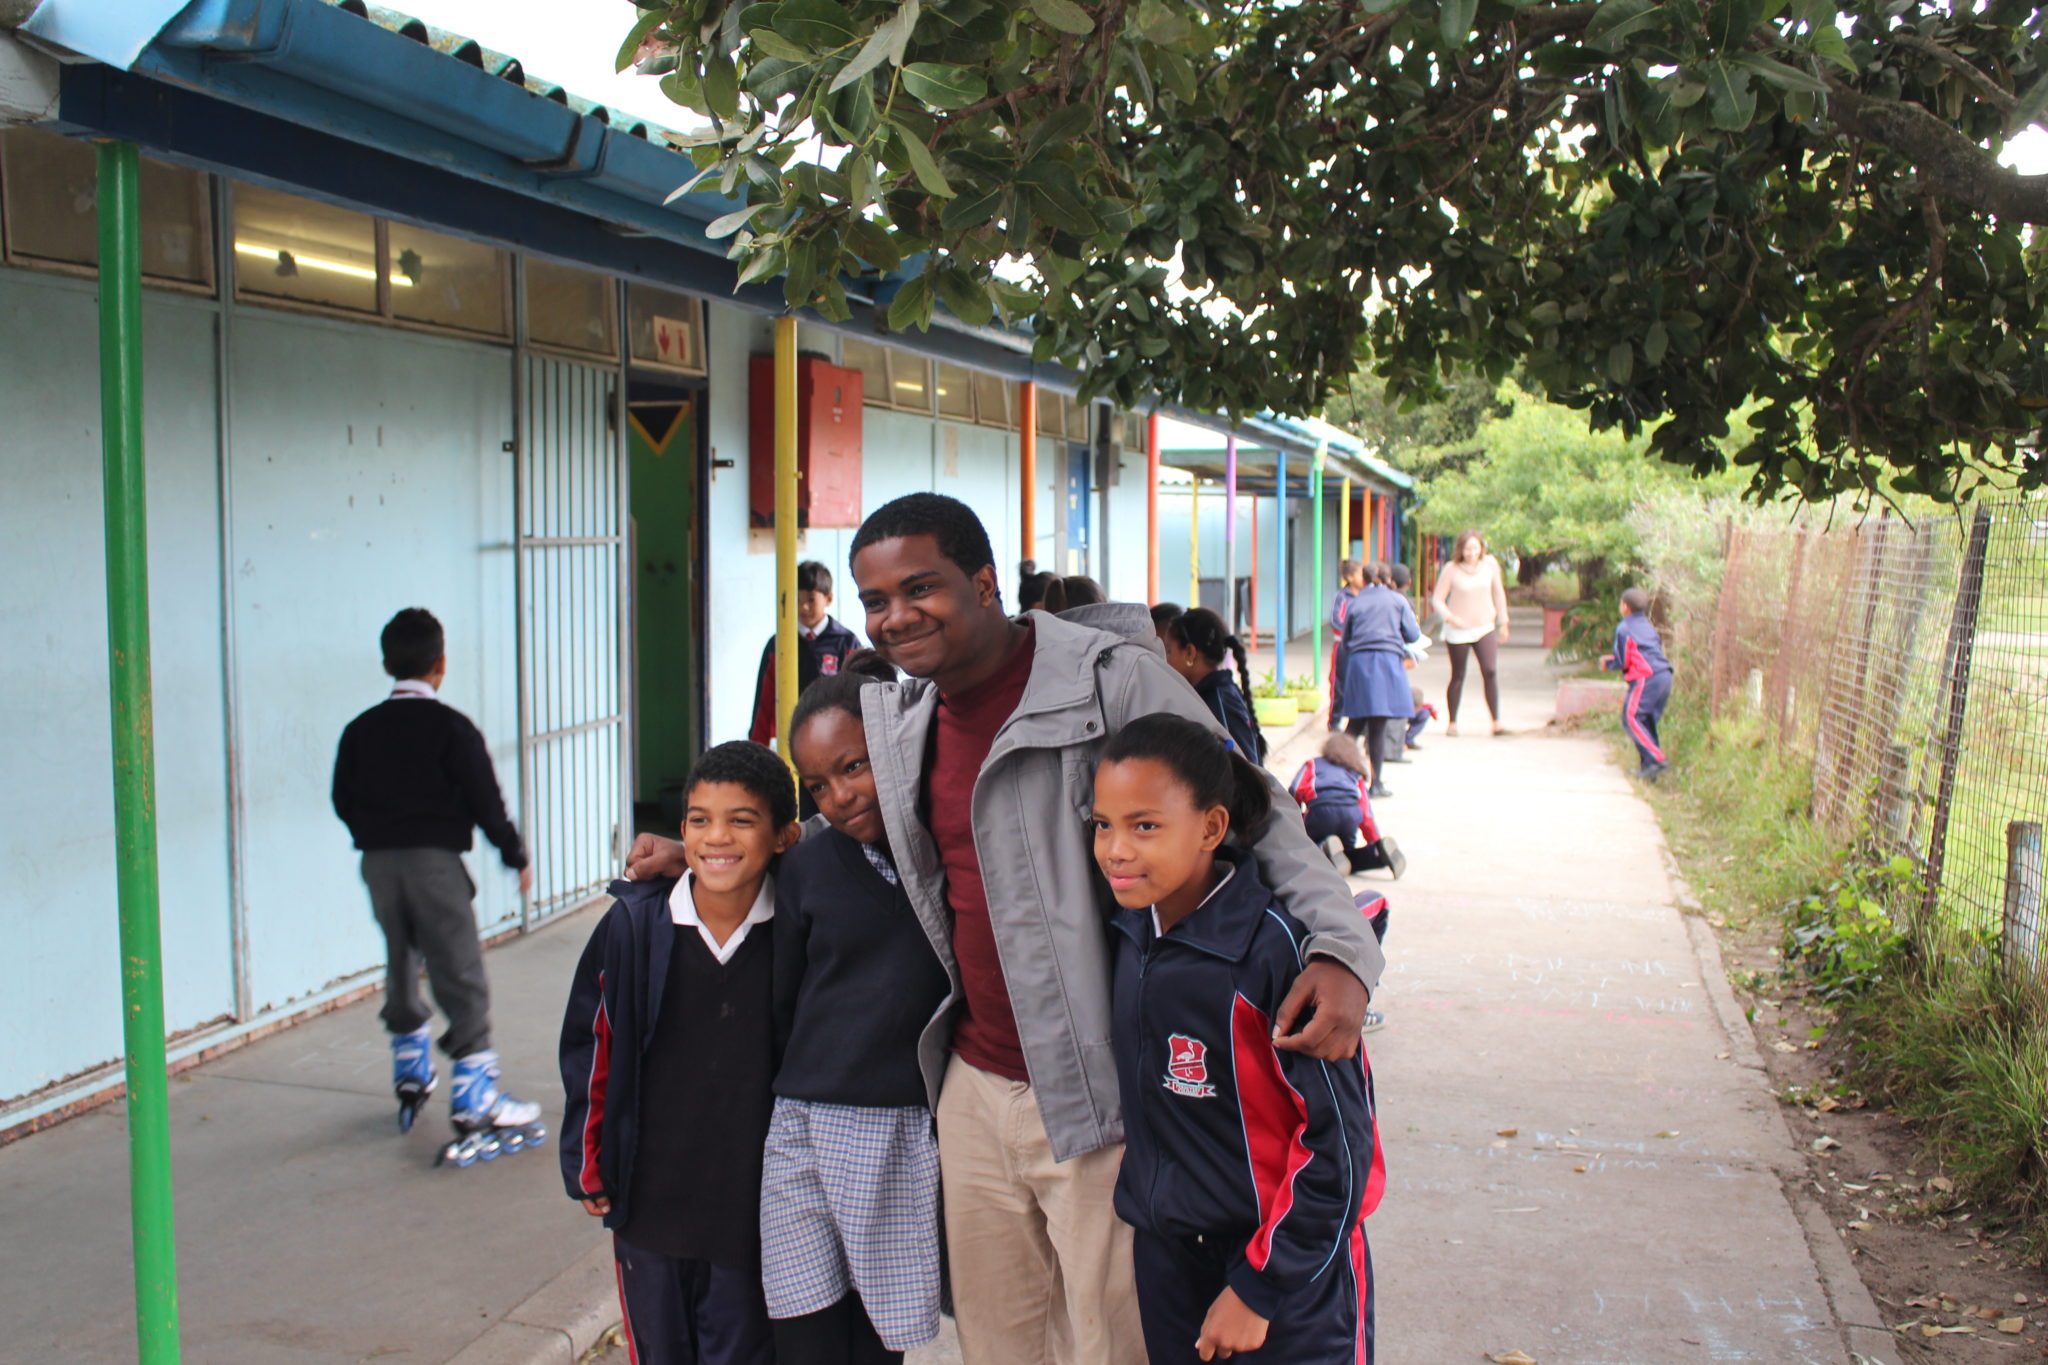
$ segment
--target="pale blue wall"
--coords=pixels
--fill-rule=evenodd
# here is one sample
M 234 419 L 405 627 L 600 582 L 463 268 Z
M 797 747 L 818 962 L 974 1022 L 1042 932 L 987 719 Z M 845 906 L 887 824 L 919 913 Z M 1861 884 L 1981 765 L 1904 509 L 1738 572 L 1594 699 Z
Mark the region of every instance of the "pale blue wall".
M 115 1057 L 121 1046 L 107 678 L 95 295 L 85 282 L 0 270 L 0 578 L 0 843 L 0 943 L 6 946 L 0 999 L 0 1098 L 24 1094 Z M 222 720 L 213 404 L 213 320 L 209 306 L 154 293 L 145 297 L 145 373 L 157 778 L 167 1022 L 173 1032 L 190 1029 L 232 1011 Z
M 385 621 L 402 606 L 427 606 L 447 629 L 450 664 L 443 697 L 483 729 L 514 815 L 518 813 L 511 456 L 499 448 L 512 435 L 509 351 L 421 334 L 243 308 L 235 314 L 233 341 L 235 630 L 247 842 L 245 861 L 253 1002 L 258 1009 L 276 1006 L 382 961 L 382 949 L 345 831 L 327 801 L 335 742 L 347 720 L 388 693 L 376 640 Z M 484 925 L 517 917 L 516 886 L 486 845 L 469 857 Z

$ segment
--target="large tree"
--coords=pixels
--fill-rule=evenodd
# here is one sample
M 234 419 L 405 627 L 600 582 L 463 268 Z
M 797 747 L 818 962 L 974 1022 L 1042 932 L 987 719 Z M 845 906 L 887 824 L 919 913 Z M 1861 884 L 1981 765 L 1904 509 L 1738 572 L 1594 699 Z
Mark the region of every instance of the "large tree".
M 1754 404 L 1753 434 L 1737 454 L 1761 489 L 1790 486 L 1810 496 L 1885 487 L 1944 496 L 1987 466 L 2048 483 L 2037 442 L 2048 397 L 2048 283 L 2028 226 L 2048 222 L 2048 179 L 2000 166 L 2002 140 L 2048 106 L 2043 12 L 2029 2 L 1924 0 L 1243 0 L 639 0 L 646 11 L 622 52 L 715 126 L 695 151 L 705 184 L 747 200 L 725 224 L 749 279 L 782 275 L 789 302 L 844 316 L 844 278 L 922 263 L 888 308 L 892 327 L 926 323 L 935 299 L 968 321 L 1028 319 L 1041 357 L 1084 366 L 1091 391 L 1134 405 L 1153 393 L 1209 409 L 1310 413 L 1363 361 L 1397 398 L 1429 395 L 1461 364 L 1496 381 L 1515 369 L 1547 396 L 1630 433 L 1648 430 L 1655 454 L 1698 469 L 1717 467 L 1729 412 Z

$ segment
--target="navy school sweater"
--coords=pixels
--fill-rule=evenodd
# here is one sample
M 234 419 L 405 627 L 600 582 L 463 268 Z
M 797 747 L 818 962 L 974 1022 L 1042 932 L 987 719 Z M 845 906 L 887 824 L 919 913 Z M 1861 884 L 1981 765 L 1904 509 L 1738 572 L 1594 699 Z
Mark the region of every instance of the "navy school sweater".
M 772 1101 L 772 926 L 758 925 L 722 972 L 692 928 L 673 924 L 668 903 L 675 880 L 612 883 L 614 903 L 595 929 L 574 972 L 558 1053 L 566 1098 L 559 1155 L 567 1192 L 575 1199 L 610 1198 L 605 1226 L 683 1232 L 671 1209 L 642 1212 L 632 1207 L 635 1192 L 654 1187 L 635 1176 L 641 1159 L 675 1162 L 685 1154 L 661 1134 L 685 1134 L 693 1189 L 661 1183 L 666 1198 L 705 1206 L 678 1254 L 733 1264 L 731 1255 L 705 1253 L 757 1245 L 759 1172 Z M 717 1058 L 692 1055 L 688 1013 L 677 1014 L 666 993 L 675 985 L 723 994 L 706 1012 L 743 1025 L 722 1040 Z M 641 1152 L 643 1137 L 663 1148 Z M 664 1251 L 658 1231 L 648 1249 Z M 657 1060 L 650 1051 L 658 1041 L 666 1050 Z M 678 953 L 692 959 L 671 970 Z M 658 1079 L 663 1096 L 648 1093 Z
M 1113 991 L 1114 1043 L 1126 1125 L 1125 1152 L 1115 1194 L 1115 1209 L 1128 1224 L 1161 1237 L 1218 1237 L 1233 1245 L 1226 1281 L 1254 1312 L 1271 1319 L 1285 1299 L 1344 1264 L 1361 1220 L 1377 1205 L 1384 1182 L 1370 1083 L 1363 1057 L 1335 1064 L 1273 1047 L 1272 1018 L 1303 965 L 1304 926 L 1276 906 L 1252 862 L 1227 846 L 1218 855 L 1236 869 L 1227 883 L 1162 939 L 1154 936 L 1150 909 L 1117 911 Z
M 1660 634 L 1646 616 L 1633 612 L 1622 617 L 1616 625 L 1611 662 L 1606 665 L 1610 671 L 1621 671 L 1626 680 L 1633 681 L 1649 677 L 1659 672 L 1672 672 L 1673 668 L 1663 650 Z
M 949 1002 L 950 980 L 902 888 L 884 879 L 855 840 L 830 826 L 808 835 L 778 864 L 775 918 L 775 1013 L 779 1060 L 774 1083 L 775 1094 L 790 1099 L 864 1107 L 923 1107 L 929 1100 L 917 1050 L 920 1038 Z
M 338 748 L 331 786 L 332 807 L 349 828 L 356 847 L 365 851 L 429 848 L 466 852 L 472 847 L 472 828 L 481 827 L 509 869 L 522 869 L 528 864 L 524 846 L 506 808 L 492 762 L 479 729 L 463 713 L 428 697 L 393 697 L 360 714 L 344 729 Z

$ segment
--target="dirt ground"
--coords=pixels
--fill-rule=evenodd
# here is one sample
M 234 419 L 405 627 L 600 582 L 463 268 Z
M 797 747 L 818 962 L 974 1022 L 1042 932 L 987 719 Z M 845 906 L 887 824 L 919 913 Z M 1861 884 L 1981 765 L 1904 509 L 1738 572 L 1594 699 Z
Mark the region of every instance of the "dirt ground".
M 1908 1122 L 1846 1086 L 1845 1042 L 1836 1037 L 1831 1010 L 1779 979 L 1774 937 L 1763 929 L 1715 925 L 1738 997 L 1750 1008 L 1754 1032 L 1795 1139 L 1805 1148 L 1809 1181 L 1844 1238 L 1862 1278 L 1881 1309 L 1905 1359 L 1976 1365 L 2048 1358 L 2048 1272 L 2022 1263 L 2016 1236 L 1985 1221 L 1985 1211 L 1952 1197 L 1953 1185 L 1922 1148 Z

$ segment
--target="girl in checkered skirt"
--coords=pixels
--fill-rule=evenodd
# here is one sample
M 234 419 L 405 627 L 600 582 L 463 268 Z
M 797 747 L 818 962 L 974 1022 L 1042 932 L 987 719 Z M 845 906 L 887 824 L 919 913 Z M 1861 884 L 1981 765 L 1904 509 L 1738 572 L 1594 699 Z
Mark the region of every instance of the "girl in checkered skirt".
M 925 924 L 900 884 L 886 839 L 861 717 L 861 673 L 822 678 L 804 690 L 791 719 L 791 750 L 801 785 L 830 827 L 809 833 L 778 869 L 774 930 L 778 1067 L 760 1191 L 763 1280 L 779 1365 L 858 1365 L 892 1361 L 936 1336 L 939 1316 L 938 1155 L 931 1114 L 945 1052 L 955 970 L 943 925 Z

